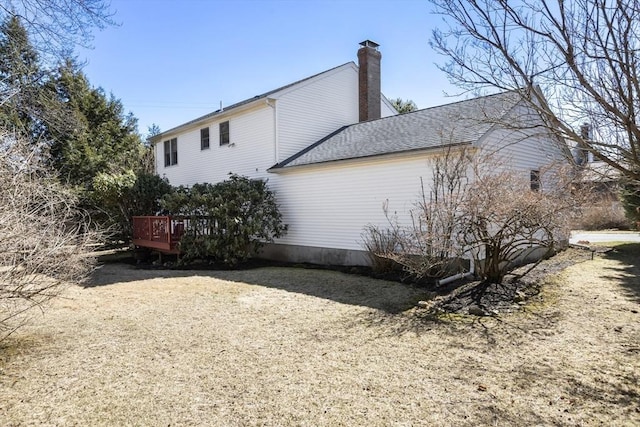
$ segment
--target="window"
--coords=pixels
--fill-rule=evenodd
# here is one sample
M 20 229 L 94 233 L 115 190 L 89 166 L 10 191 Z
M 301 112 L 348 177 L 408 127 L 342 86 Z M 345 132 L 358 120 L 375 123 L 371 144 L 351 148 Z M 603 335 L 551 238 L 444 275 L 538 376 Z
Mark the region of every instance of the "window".
M 209 127 L 200 130 L 201 142 L 201 150 L 207 149 L 210 147 L 209 140 Z
M 220 146 L 224 145 L 228 145 L 230 141 L 230 136 L 229 121 L 226 121 L 219 124 L 220 140 Z
M 177 145 L 177 137 L 170 140 L 164 141 L 164 149 L 165 167 L 177 164 L 178 160 Z
M 540 174 L 539 170 L 531 170 L 530 175 L 530 187 L 532 191 L 539 191 L 540 189 Z

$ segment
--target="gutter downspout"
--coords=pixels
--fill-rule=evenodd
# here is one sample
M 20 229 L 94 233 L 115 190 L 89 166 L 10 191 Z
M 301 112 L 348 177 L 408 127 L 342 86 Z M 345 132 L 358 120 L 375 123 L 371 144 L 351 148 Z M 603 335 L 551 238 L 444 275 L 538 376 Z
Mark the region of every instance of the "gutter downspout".
M 436 282 L 436 286 L 446 285 L 454 281 L 473 276 L 475 272 L 475 268 L 473 258 L 472 256 L 470 259 L 470 267 L 468 272 L 464 272 L 460 273 L 441 279 Z
M 268 106 L 272 108 L 274 113 L 273 116 L 273 123 L 274 129 L 273 133 L 274 139 L 274 164 L 277 164 L 279 161 L 279 144 L 278 121 L 278 111 L 276 107 L 276 99 L 270 98 L 266 98 L 265 102 Z

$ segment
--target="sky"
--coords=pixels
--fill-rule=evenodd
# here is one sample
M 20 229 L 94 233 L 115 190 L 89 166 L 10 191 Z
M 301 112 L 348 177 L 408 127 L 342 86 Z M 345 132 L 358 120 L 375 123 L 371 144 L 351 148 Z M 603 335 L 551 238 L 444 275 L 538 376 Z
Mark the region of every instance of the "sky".
M 457 100 L 444 95 L 457 93 L 436 65 L 446 61 L 431 49 L 428 42 L 433 28 L 442 25 L 442 18 L 430 13 L 431 7 L 427 1 L 410 0 L 111 0 L 111 8 L 118 25 L 94 32 L 93 48 L 76 50 L 78 60 L 85 62 L 84 71 L 93 86 L 100 87 L 122 101 L 126 110 L 138 117 L 140 133 L 146 134 L 149 126 L 156 123 L 163 131 L 218 109 L 220 104 L 229 105 L 351 61 L 357 62 L 356 54 L 360 42 L 367 39 L 377 42 L 382 56 L 382 91 L 387 97 L 413 100 L 421 109 Z

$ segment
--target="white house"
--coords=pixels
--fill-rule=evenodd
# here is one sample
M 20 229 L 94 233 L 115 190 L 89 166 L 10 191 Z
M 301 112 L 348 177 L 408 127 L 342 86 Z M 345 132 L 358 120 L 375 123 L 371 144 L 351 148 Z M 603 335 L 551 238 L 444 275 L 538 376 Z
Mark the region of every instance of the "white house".
M 368 263 L 361 242 L 361 232 L 367 224 L 385 225 L 387 221 L 382 208 L 384 202 L 403 221 L 409 221 L 409 211 L 420 196 L 422 179 L 430 178 L 429 159 L 451 145 L 467 145 L 482 149 L 497 150 L 517 168 L 534 177 L 543 166 L 562 156 L 562 149 L 553 137 L 535 132 L 535 127 L 519 130 L 498 125 L 507 118 L 532 121 L 516 95 L 508 92 L 449 104 L 400 115 L 380 92 L 380 54 L 377 43 L 366 40 L 358 51 L 358 65 L 350 62 L 188 122 L 154 137 L 157 173 L 168 178 L 172 185 L 191 185 L 198 182 L 217 182 L 226 179 L 230 172 L 254 178 L 266 179 L 275 192 L 285 221 L 289 226 L 288 234 L 265 248 L 263 255 L 272 258 L 333 264 L 355 265 Z

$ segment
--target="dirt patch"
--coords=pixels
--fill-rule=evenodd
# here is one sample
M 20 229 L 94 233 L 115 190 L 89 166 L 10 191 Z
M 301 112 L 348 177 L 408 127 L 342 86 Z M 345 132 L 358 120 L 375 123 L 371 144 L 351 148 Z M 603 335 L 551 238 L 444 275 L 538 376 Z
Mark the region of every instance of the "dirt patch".
M 481 315 L 496 315 L 520 310 L 529 302 L 538 302 L 542 286 L 552 277 L 570 266 L 592 259 L 597 249 L 583 248 L 569 248 L 537 264 L 525 265 L 514 270 L 504 278 L 503 283 L 499 284 L 473 281 L 455 285 L 451 288 L 440 291 L 440 296 L 436 298 L 426 307 L 434 313 L 451 313 Z M 605 252 L 608 248 L 603 247 L 598 249 L 599 254 Z
M 640 425 L 640 313 L 638 245 L 569 267 L 540 291 L 545 304 L 498 317 L 469 317 L 467 321 L 434 320 L 414 305 L 425 297 L 423 289 L 331 271 L 273 267 L 241 271 L 197 271 L 139 270 L 124 264 L 107 265 L 95 272 L 91 287 L 74 286 L 0 348 L 0 419 L 3 425 L 189 425 L 246 426 L 357 425 L 380 426 L 439 425 L 446 426 L 515 425 Z

